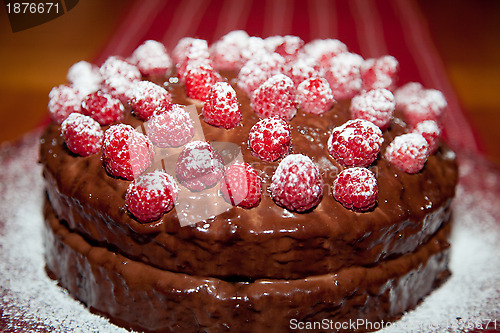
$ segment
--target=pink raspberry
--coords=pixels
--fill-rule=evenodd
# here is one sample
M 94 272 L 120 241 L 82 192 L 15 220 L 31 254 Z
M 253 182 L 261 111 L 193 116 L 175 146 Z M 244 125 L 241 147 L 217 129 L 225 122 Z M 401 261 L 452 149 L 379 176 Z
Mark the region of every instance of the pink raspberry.
M 256 206 L 259 204 L 261 195 L 261 184 L 260 179 L 255 169 L 254 169 L 247 163 L 234 163 L 225 169 L 224 177 L 222 178 L 220 190 L 225 200 L 235 206 L 239 206 L 245 208 L 251 208 Z
M 313 58 L 321 67 L 326 68 L 330 66 L 330 60 L 334 57 L 340 54 L 348 51 L 347 46 L 339 40 L 335 39 L 316 39 L 304 45 L 301 51 L 308 57 Z
M 196 39 L 191 37 L 182 37 L 177 43 L 172 52 L 172 56 L 173 60 L 176 65 L 184 61 L 186 57 L 187 53 L 187 51 L 193 44 Z M 208 49 L 208 44 L 207 47 Z
M 289 152 L 291 144 L 291 131 L 290 127 L 286 121 L 276 116 L 261 120 L 252 127 L 249 134 L 249 145 L 254 155 L 263 160 L 270 161 L 274 161 L 287 155 Z
M 278 116 L 289 121 L 296 115 L 295 100 L 295 96 L 293 82 L 290 78 L 282 74 L 277 74 L 265 81 L 253 94 L 251 100 L 251 106 L 260 118 L 267 118 L 273 116 Z
M 428 156 L 428 150 L 429 146 L 426 140 L 421 134 L 413 133 L 405 134 L 395 137 L 394 139 L 387 148 L 384 156 L 386 160 L 400 169 L 408 173 L 413 174 L 419 172 L 424 166 Z
M 375 89 L 360 94 L 354 97 L 351 102 L 350 111 L 353 119 L 365 119 L 375 124 L 383 131 L 389 127 L 396 105 L 394 96 L 388 89 Z
M 365 168 L 356 167 L 343 170 L 334 181 L 332 189 L 332 194 L 336 200 L 340 202 L 344 207 L 355 211 L 362 212 L 372 209 L 375 205 L 378 197 L 378 188 L 377 181 L 373 173 Z
M 271 46 L 271 51 L 279 54 L 285 58 L 286 62 L 292 61 L 296 59 L 301 49 L 304 45 L 304 41 L 300 38 L 296 36 L 287 35 L 285 36 L 275 36 L 266 38 L 265 42 L 269 42 L 269 39 L 275 39 L 270 42 Z
M 124 108 L 122 104 L 119 99 L 115 98 L 110 95 L 103 92 L 100 90 L 86 96 L 82 103 L 82 113 L 95 119 L 99 124 L 103 125 L 107 125 L 116 122 L 120 121 L 123 117 L 124 113 Z
M 129 180 L 133 179 L 146 170 L 151 165 L 154 155 L 153 146 L 150 140 L 144 135 L 135 131 L 132 126 L 123 124 L 109 126 L 104 135 L 103 150 L 102 156 L 105 167 L 109 174 Z
M 48 107 L 52 120 L 58 124 L 60 124 L 72 113 L 81 113 L 81 105 L 83 97 L 80 93 L 75 87 L 66 85 L 59 85 L 51 90 L 49 94 L 49 100 Z
M 104 80 L 102 90 L 123 102 L 128 101 L 127 92 L 131 87 L 133 82 L 141 80 L 141 74 L 137 67 L 117 57 L 112 56 L 105 61 L 100 68 L 100 72 Z
M 333 129 L 328 141 L 328 149 L 330 154 L 342 165 L 348 167 L 367 167 L 376 159 L 383 141 L 381 130 L 371 122 L 361 119 L 351 120 L 340 126 Z
M 186 45 L 183 46 L 179 41 L 179 47 L 183 47 L 185 48 L 184 53 L 175 55 L 178 57 L 178 61 L 176 64 L 177 71 L 177 75 L 181 82 L 184 83 L 187 75 L 187 71 L 189 67 L 193 67 L 208 66 L 212 69 L 212 65 L 210 59 L 210 55 L 207 42 L 201 39 L 189 39 Z M 173 52 L 178 51 L 176 46 Z
M 285 61 L 283 57 L 276 53 L 257 56 L 245 63 L 238 74 L 238 87 L 244 91 L 249 97 L 253 94 L 255 90 L 267 80 L 276 74 L 280 73 L 285 65 Z
M 331 109 L 336 102 L 333 97 L 332 91 L 326 79 L 322 78 L 311 78 L 304 81 L 298 85 L 296 93 L 296 100 L 298 105 L 304 112 L 319 115 L 324 113 Z
M 363 62 L 363 58 L 357 54 L 344 52 L 334 57 L 330 60 L 330 66 L 326 69 L 325 76 L 331 87 L 335 99 L 338 100 L 351 98 L 360 92 L 362 88 L 362 83 L 360 69 Z
M 291 154 L 284 158 L 278 166 L 272 178 L 270 189 L 273 200 L 280 206 L 284 207 L 290 211 L 303 212 L 313 209 L 321 200 L 323 193 L 323 181 L 319 170 L 309 157 L 301 154 Z
M 387 89 L 393 91 L 396 83 L 399 70 L 399 62 L 392 56 L 387 55 L 374 59 L 368 59 L 361 65 L 361 73 L 363 84 L 363 89 L 368 91 L 374 89 Z
M 165 47 L 162 43 L 152 40 L 148 40 L 135 49 L 130 58 L 131 63 L 137 66 L 137 67 L 143 75 L 165 75 L 168 70 L 172 67 L 172 61 Z
M 186 71 L 185 86 L 188 97 L 193 98 L 191 99 L 205 100 L 212 86 L 216 83 L 222 81 L 221 76 L 209 65 L 203 64 L 193 66 L 188 66 Z
M 191 191 L 200 191 L 214 186 L 220 180 L 223 175 L 224 169 L 223 159 L 217 151 L 213 149 L 209 143 L 201 141 L 192 141 L 186 145 L 178 157 L 176 167 L 176 176 L 180 183 Z
M 135 115 L 142 120 L 147 120 L 156 112 L 162 112 L 169 109 L 172 105 L 172 98 L 169 92 L 160 86 L 148 81 L 136 81 L 131 87 L 128 93 L 130 106 L 131 106 Z
M 85 61 L 79 61 L 71 66 L 68 71 L 66 77 L 73 87 L 79 90 L 83 96 L 85 96 L 100 89 L 103 79 L 97 66 L 92 64 Z
M 125 199 L 127 207 L 130 213 L 136 217 L 139 221 L 144 223 L 153 221 L 158 219 L 164 214 L 171 210 L 174 206 L 178 191 L 178 187 L 174 178 L 163 171 L 155 170 L 155 171 L 143 174 L 135 179 L 129 185 L 126 194 Z
M 76 113 L 72 113 L 65 119 L 61 125 L 61 132 L 67 146 L 70 151 L 81 156 L 89 156 L 98 153 L 101 149 L 104 134 L 99 124 L 91 118 L 82 114 Z
M 440 143 L 441 130 L 436 122 L 432 120 L 424 120 L 426 121 L 419 122 L 416 126 L 412 131 L 412 132 L 420 134 L 423 136 L 429 145 L 428 155 L 430 155 L 435 153 L 439 147 Z
M 292 79 L 296 88 L 301 82 L 310 78 L 320 76 L 320 71 L 319 67 L 315 61 L 311 58 L 300 57 L 292 62 L 287 64 L 284 69 L 283 73 Z
M 239 70 L 243 64 L 242 61 L 242 51 L 246 48 L 249 36 L 244 30 L 237 30 L 236 31 L 232 31 L 225 35 L 210 47 L 210 57 L 213 63 L 214 68 L 218 70 Z
M 228 129 L 236 127 L 239 123 L 242 117 L 235 90 L 227 82 L 218 82 L 213 85 L 210 90 L 205 101 L 202 111 L 205 122 L 211 125 Z
M 194 129 L 193 122 L 188 113 L 179 105 L 176 104 L 172 105 L 170 110 L 156 113 L 145 123 L 147 135 L 152 142 L 156 145 L 163 148 L 178 147 L 183 145 L 190 141 L 194 134 Z

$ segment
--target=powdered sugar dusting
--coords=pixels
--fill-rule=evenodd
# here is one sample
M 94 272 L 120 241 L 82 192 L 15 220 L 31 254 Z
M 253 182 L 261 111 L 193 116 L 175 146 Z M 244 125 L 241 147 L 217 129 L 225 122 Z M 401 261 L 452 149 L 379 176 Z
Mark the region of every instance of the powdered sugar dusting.
M 103 80 L 98 67 L 88 62 L 84 61 L 79 61 L 71 66 L 68 71 L 67 76 L 67 80 L 84 95 L 87 95 L 98 90 Z
M 164 75 L 172 66 L 172 61 L 166 50 L 165 46 L 161 43 L 153 40 L 147 40 L 137 48 L 134 51 L 130 58 L 130 61 L 137 66 L 142 73 L 148 75 Z
M 383 130 L 387 129 L 389 125 L 396 106 L 395 99 L 391 91 L 384 89 L 374 89 L 356 96 L 351 101 L 350 111 L 353 117 L 354 118 L 367 120 L 373 123 Z
M 334 57 L 330 60 L 330 64 L 325 73 L 325 77 L 329 82 L 333 92 L 334 98 L 338 100 L 350 98 L 362 90 L 362 82 L 360 68 L 364 61 L 362 57 L 356 54 L 345 52 Z

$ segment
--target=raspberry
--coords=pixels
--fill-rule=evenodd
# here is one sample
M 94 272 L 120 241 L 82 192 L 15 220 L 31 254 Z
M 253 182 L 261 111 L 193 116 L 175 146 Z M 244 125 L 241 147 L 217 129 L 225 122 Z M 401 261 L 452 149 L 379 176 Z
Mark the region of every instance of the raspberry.
M 362 87 L 360 68 L 364 60 L 362 57 L 356 54 L 345 52 L 347 53 L 342 53 L 334 57 L 330 60 L 330 64 L 325 73 L 325 77 L 329 83 L 333 92 L 334 98 L 337 100 L 351 98 L 361 91 Z
M 204 64 L 193 66 L 188 66 L 186 72 L 185 85 L 187 94 L 191 99 L 205 100 L 212 86 L 216 83 L 223 80 L 221 77 L 210 65 Z
M 383 131 L 389 127 L 396 105 L 394 96 L 388 89 L 377 89 L 364 92 L 354 97 L 351 102 L 350 111 L 353 119 L 365 119 L 375 124 Z
M 210 55 L 208 47 L 206 40 L 188 37 L 183 37 L 185 38 L 180 39 L 173 51 L 173 56 L 177 67 L 189 61 L 196 59 L 208 59 Z
M 202 110 L 204 119 L 207 123 L 214 126 L 226 128 L 227 129 L 236 127 L 241 119 L 241 114 L 235 90 L 227 82 L 218 82 L 213 85 L 209 92 Z
M 103 138 L 104 137 L 103 132 L 100 126 L 96 121 L 89 117 L 78 113 L 72 113 L 64 120 L 61 126 L 61 133 L 65 140 L 67 146 L 70 151 L 81 156 L 89 156 L 98 153 L 101 149 Z
M 252 60 L 270 58 L 276 56 L 284 61 L 283 57 L 276 53 L 270 52 L 268 51 L 266 43 L 262 38 L 253 36 L 246 39 L 246 47 L 242 49 L 241 54 L 242 60 L 242 64 L 245 65 L 248 61 Z
M 270 161 L 274 161 L 288 154 L 291 144 L 291 131 L 290 127 L 286 121 L 278 117 L 272 117 L 261 120 L 252 127 L 249 134 L 249 145 L 254 155 L 263 160 Z
M 374 89 L 387 89 L 393 91 L 397 80 L 397 76 L 399 69 L 399 62 L 392 56 L 387 55 L 374 59 L 368 59 L 361 65 L 361 73 L 363 84 L 363 89 L 368 91 Z
M 107 93 L 108 93 L 124 102 L 128 100 L 126 93 L 130 88 L 133 82 L 141 79 L 141 75 L 137 67 L 117 57 L 112 56 L 107 59 L 100 68 L 100 72 L 104 80 L 102 89 Z
M 411 174 L 419 172 L 423 168 L 428 156 L 428 150 L 429 146 L 426 140 L 421 134 L 413 133 L 405 134 L 395 137 L 394 139 L 387 148 L 384 156 L 387 161 L 404 171 Z
M 184 60 L 186 56 L 186 52 L 192 45 L 195 40 L 195 38 L 189 37 L 182 37 L 177 43 L 172 52 L 172 56 L 173 60 L 176 65 L 184 61 Z
M 210 47 L 210 57 L 213 63 L 214 68 L 218 70 L 236 70 L 241 68 L 242 64 L 242 50 L 246 48 L 249 36 L 244 30 L 237 30 L 235 31 L 231 31 L 216 42 Z
M 430 155 L 435 153 L 439 147 L 440 143 L 441 130 L 436 122 L 432 120 L 426 120 L 419 123 L 415 127 L 412 132 L 420 134 L 424 137 L 428 144 L 429 144 L 428 153 Z
M 332 91 L 326 79 L 322 78 L 311 78 L 304 81 L 298 85 L 296 93 L 296 98 L 298 106 L 301 107 L 304 112 L 319 115 L 324 113 L 331 109 L 335 102 Z
M 312 58 L 302 58 L 297 59 L 294 61 L 286 65 L 284 70 L 284 74 L 291 78 L 294 83 L 295 88 L 302 82 L 307 79 L 320 75 L 319 71 L 319 67 L 316 63 Z
M 361 119 L 351 120 L 340 126 L 333 129 L 328 141 L 328 149 L 330 154 L 342 165 L 348 167 L 358 166 L 359 167 L 367 167 L 376 159 L 383 141 L 381 130 L 371 122 Z
M 119 121 L 123 118 L 124 108 L 120 100 L 115 98 L 110 95 L 103 92 L 99 90 L 86 96 L 82 103 L 82 113 L 93 118 L 95 120 L 102 125 L 107 125 Z
M 309 157 L 301 154 L 292 154 L 284 158 L 278 166 L 272 178 L 270 189 L 273 200 L 280 206 L 284 207 L 290 211 L 303 212 L 310 210 L 316 206 L 321 200 L 323 193 L 323 181 L 319 170 Z
M 245 63 L 238 74 L 238 87 L 244 91 L 250 97 L 256 89 L 268 79 L 274 75 L 280 73 L 283 68 L 285 61 L 283 57 L 276 53 L 271 54 L 254 58 Z
M 177 147 L 181 146 L 189 142 L 194 135 L 194 129 L 193 122 L 189 115 L 180 105 L 174 104 L 170 110 L 156 113 L 145 123 L 147 135 L 154 144 L 162 148 Z
M 85 96 L 100 89 L 101 84 L 103 80 L 98 67 L 85 61 L 79 61 L 71 66 L 66 76 L 68 81 Z
M 221 182 L 221 192 L 225 200 L 235 206 L 239 206 L 245 208 L 251 208 L 256 206 L 259 204 L 261 195 L 261 186 L 260 179 L 255 169 L 254 169 L 247 163 L 234 163 L 225 169 L 224 176 Z
M 266 38 L 265 41 L 268 46 L 271 52 L 275 52 L 279 54 L 284 57 L 286 62 L 294 61 L 297 57 L 299 52 L 304 45 L 304 41 L 300 38 L 296 36 L 287 35 L 285 36 L 274 36 Z
M 347 52 L 348 50 L 346 45 L 340 41 L 336 39 L 316 39 L 304 45 L 302 49 L 302 53 L 314 59 L 321 67 L 325 68 L 329 67 L 331 58 L 335 57 L 339 54 Z
M 172 104 L 172 98 L 169 92 L 160 86 L 148 81 L 136 81 L 131 87 L 128 93 L 130 99 L 129 102 L 135 115 L 142 120 L 147 120 L 156 112 L 162 112 L 169 109 Z
M 75 87 L 66 85 L 59 85 L 51 90 L 49 94 L 49 100 L 48 107 L 52 120 L 58 124 L 60 124 L 72 113 L 81 113 L 81 105 L 83 97 L 79 91 Z
M 176 167 L 176 172 L 177 178 L 182 185 L 192 191 L 200 191 L 212 187 L 220 180 L 223 175 L 224 166 L 222 158 L 217 151 L 215 151 L 209 143 L 201 141 L 192 141 L 186 145 L 178 157 Z
M 155 171 L 143 174 L 135 179 L 129 185 L 126 194 L 125 199 L 128 210 L 133 215 L 141 222 L 150 222 L 156 220 L 173 208 L 177 197 L 178 188 L 174 178 L 163 171 L 155 170 Z
M 332 189 L 332 194 L 336 200 L 340 202 L 344 207 L 355 211 L 362 212 L 372 209 L 375 205 L 378 197 L 378 188 L 377 181 L 373 173 L 365 168 L 356 167 L 343 170 L 334 181 Z
M 188 44 L 184 46 L 185 49 L 183 54 L 178 55 L 178 61 L 176 66 L 177 70 L 177 75 L 181 82 L 185 82 L 188 67 L 200 67 L 201 65 L 212 66 L 210 59 L 210 55 L 207 43 L 205 40 L 197 39 L 191 39 Z
M 282 74 L 277 74 L 265 81 L 253 94 L 251 100 L 251 106 L 260 118 L 267 118 L 273 116 L 278 116 L 289 121 L 294 117 L 297 111 L 294 104 L 295 96 L 293 82 L 290 78 Z
M 105 167 L 109 174 L 129 180 L 133 179 L 146 170 L 151 164 L 154 155 L 153 146 L 150 140 L 144 135 L 135 131 L 132 126 L 123 124 L 109 126 L 104 135 L 104 140 L 102 148 L 103 152 L 102 156 Z
M 165 75 L 168 70 L 172 67 L 172 61 L 169 56 L 165 47 L 162 43 L 152 40 L 148 40 L 135 49 L 130 58 L 131 63 L 137 66 L 137 67 L 143 75 Z

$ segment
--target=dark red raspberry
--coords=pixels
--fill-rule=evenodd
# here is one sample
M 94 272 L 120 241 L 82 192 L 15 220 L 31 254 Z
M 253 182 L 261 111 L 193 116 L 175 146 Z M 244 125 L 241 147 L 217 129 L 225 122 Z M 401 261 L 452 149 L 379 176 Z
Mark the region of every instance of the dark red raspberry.
M 210 65 L 204 64 L 193 66 L 188 66 L 186 72 L 185 85 L 187 94 L 191 99 L 205 100 L 212 86 L 216 83 L 223 80 L 221 77 Z
M 224 176 L 221 182 L 221 192 L 225 200 L 235 206 L 239 206 L 245 208 L 251 208 L 256 206 L 259 204 L 261 195 L 261 186 L 260 179 L 256 171 L 247 163 L 234 163 L 225 169 Z
M 270 187 L 272 198 L 278 205 L 284 207 L 290 211 L 303 212 L 313 209 L 321 200 L 323 193 L 323 181 L 319 170 L 309 157 L 301 154 L 291 154 L 284 158 L 278 166 L 272 178 L 272 183 Z
M 312 58 L 322 67 L 327 69 L 330 65 L 330 60 L 339 54 L 349 51 L 346 45 L 340 41 L 336 39 L 316 39 L 304 45 L 301 51 L 308 57 Z
M 282 74 L 277 74 L 265 81 L 253 94 L 251 100 L 251 106 L 260 118 L 267 118 L 273 116 L 278 116 L 289 121 L 296 115 L 295 100 L 295 96 L 293 82 L 290 78 Z
M 116 122 L 120 121 L 123 117 L 124 113 L 124 108 L 122 104 L 119 99 L 115 98 L 110 95 L 103 92 L 99 90 L 99 91 L 90 94 L 85 97 L 82 103 L 82 113 L 95 119 L 99 124 L 103 125 L 107 125 Z
M 137 67 L 118 57 L 111 56 L 100 66 L 100 72 L 104 80 L 102 86 L 102 90 L 125 103 L 128 99 L 127 92 L 131 87 L 132 83 L 141 79 L 141 74 Z
M 410 134 L 405 134 L 395 137 L 394 139 L 387 148 L 384 155 L 385 159 L 398 168 L 406 172 L 411 174 L 419 172 L 424 166 L 428 156 L 428 150 L 429 146 L 423 135 L 416 133 L 408 133 Z
M 214 68 L 218 70 L 239 70 L 243 64 L 242 59 L 242 52 L 247 46 L 249 36 L 244 30 L 234 30 L 225 35 L 210 47 L 210 57 L 213 63 Z
M 389 127 L 396 105 L 394 96 L 388 89 L 374 89 L 360 94 L 354 97 L 351 102 L 350 109 L 351 115 L 353 119 L 365 119 L 375 124 L 383 131 Z
M 343 170 L 334 181 L 332 189 L 332 194 L 336 200 L 340 202 L 344 207 L 355 211 L 362 212 L 372 209 L 375 205 L 378 197 L 378 188 L 377 181 L 373 173 L 365 168 L 356 167 Z
M 143 75 L 165 75 L 168 70 L 172 67 L 172 61 L 169 56 L 165 47 L 162 43 L 152 40 L 148 40 L 135 49 L 130 58 L 131 63 L 137 66 L 137 67 Z
M 238 73 L 238 87 L 244 91 L 250 98 L 255 90 L 267 80 L 276 74 L 280 73 L 285 65 L 285 61 L 283 57 L 276 53 L 271 54 L 261 55 L 246 62 Z
M 419 122 L 413 130 L 412 132 L 420 134 L 423 136 L 429 145 L 428 154 L 430 155 L 435 153 L 439 147 L 440 143 L 441 130 L 436 122 L 432 120 L 424 120 L 426 121 Z
M 291 145 L 291 131 L 290 127 L 286 121 L 276 116 L 270 118 L 262 119 L 251 128 L 249 135 L 249 145 L 254 155 L 263 160 L 270 161 L 274 161 L 287 155 Z
M 325 76 L 331 87 L 335 99 L 338 100 L 352 98 L 362 90 L 362 83 L 360 69 L 363 62 L 363 58 L 357 54 L 344 52 L 334 57 L 330 61 L 330 66 L 326 69 Z
M 101 150 L 104 134 L 99 124 L 91 118 L 82 114 L 76 113 L 72 113 L 64 120 L 61 126 L 61 133 L 65 140 L 66 145 L 71 152 L 83 156 L 87 156 L 95 154 Z
M 178 157 L 176 167 L 176 176 L 180 183 L 191 191 L 200 191 L 214 186 L 220 180 L 223 175 L 224 167 L 223 160 L 217 151 L 213 149 L 209 143 L 201 141 L 192 141 L 186 145 Z
M 376 159 L 383 141 L 381 131 L 377 126 L 370 122 L 362 119 L 351 120 L 340 126 L 333 129 L 328 141 L 328 149 L 330 154 L 342 165 L 348 167 L 367 167 Z
M 296 93 L 296 100 L 298 105 L 304 112 L 319 115 L 326 112 L 332 108 L 336 101 L 334 100 L 332 91 L 326 79 L 322 78 L 309 78 L 298 85 Z
M 131 106 L 135 115 L 142 120 L 147 120 L 156 112 L 162 112 L 169 109 L 172 104 L 172 98 L 169 92 L 160 86 L 148 81 L 136 81 L 131 87 L 128 93 L 130 106 Z
M 235 90 L 227 82 L 218 82 L 213 85 L 210 90 L 205 101 L 202 111 L 205 122 L 211 125 L 228 129 L 236 127 L 239 123 L 241 119 L 241 114 Z
M 72 113 L 81 113 L 81 105 L 83 97 L 79 91 L 79 90 L 72 86 L 66 85 L 59 85 L 51 90 L 49 94 L 49 100 L 48 107 L 52 120 L 58 124 L 60 124 Z
M 105 167 L 109 174 L 129 180 L 133 179 L 146 170 L 151 165 L 154 155 L 153 146 L 150 140 L 144 135 L 134 130 L 133 126 L 122 124 L 117 124 L 109 127 L 105 132 L 103 146 L 102 148 L 103 152 L 102 156 Z
M 155 171 L 143 174 L 139 176 L 130 183 L 127 190 L 125 199 L 128 210 L 133 215 L 141 222 L 150 222 L 156 220 L 173 208 L 177 197 L 178 187 L 173 177 L 163 171 L 155 170 Z
M 177 147 L 181 146 L 189 142 L 194 135 L 194 130 L 193 121 L 188 114 L 180 105 L 174 104 L 169 110 L 156 113 L 145 123 L 147 135 L 154 144 L 162 148 Z
M 393 91 L 395 88 L 399 67 L 399 62 L 392 56 L 387 55 L 378 58 L 366 60 L 361 67 L 361 73 L 363 84 L 363 90 L 381 89 L 384 88 Z

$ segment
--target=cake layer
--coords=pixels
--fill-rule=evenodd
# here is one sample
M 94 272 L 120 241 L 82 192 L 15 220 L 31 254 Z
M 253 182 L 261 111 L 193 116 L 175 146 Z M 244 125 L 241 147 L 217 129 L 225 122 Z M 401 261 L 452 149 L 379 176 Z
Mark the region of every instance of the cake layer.
M 161 270 L 137 261 L 126 258 L 105 248 L 91 245 L 77 233 L 70 231 L 56 216 L 48 200 L 44 208 L 45 222 L 44 235 L 47 269 L 73 295 L 95 311 L 109 316 L 122 326 L 154 332 L 225 332 L 229 331 L 248 332 L 286 332 L 305 322 L 321 322 L 334 328 L 343 323 L 366 321 L 373 324 L 397 318 L 405 311 L 415 306 L 420 300 L 447 277 L 449 273 L 447 269 L 449 250 L 447 239 L 451 225 L 446 222 L 430 240 L 416 251 L 369 267 L 355 266 L 339 270 L 336 274 L 324 274 L 295 280 L 261 279 L 251 282 L 230 282 L 211 277 L 195 276 Z M 362 331 L 363 326 L 355 326 Z
M 385 258 L 390 258 L 414 251 L 431 237 L 450 216 L 449 204 L 454 193 L 457 176 L 456 161 L 444 146 L 429 158 L 423 170 L 416 174 L 407 174 L 379 158 L 370 168 L 378 179 L 379 195 L 378 204 L 371 212 L 359 213 L 346 209 L 331 196 L 330 187 L 337 175 L 343 168 L 328 154 L 326 143 L 331 130 L 349 119 L 348 102 L 341 102 L 325 115 L 306 114 L 300 110 L 290 122 L 292 130 L 292 153 L 302 153 L 310 157 L 319 166 L 325 185 L 324 194 L 321 202 L 313 211 L 303 214 L 291 212 L 276 205 L 267 191 L 278 162 L 264 162 L 251 155 L 247 142 L 249 130 L 259 119 L 252 110 L 245 94 L 236 88 L 244 120 L 238 127 L 228 130 L 210 126 L 200 119 L 206 141 L 233 142 L 242 147 L 243 159 L 257 170 L 262 181 L 263 195 L 259 206 L 251 209 L 235 207 L 226 212 L 191 226 L 180 227 L 175 208 L 158 220 L 150 223 L 141 223 L 128 213 L 124 198 L 129 181 L 115 178 L 106 173 L 99 154 L 88 157 L 76 156 L 68 151 L 60 134 L 59 125 L 51 124 L 42 137 L 41 160 L 50 201 L 60 219 L 67 221 L 69 228 L 88 239 L 134 260 L 143 262 L 162 269 L 194 275 L 251 280 L 262 278 L 278 278 L 293 279 L 336 272 L 348 267 L 372 265 Z M 396 118 L 385 133 L 381 155 L 393 137 L 405 131 L 404 124 Z M 190 104 L 181 85 L 169 83 L 168 88 L 176 104 Z M 142 123 L 128 112 L 124 122 L 137 127 Z

